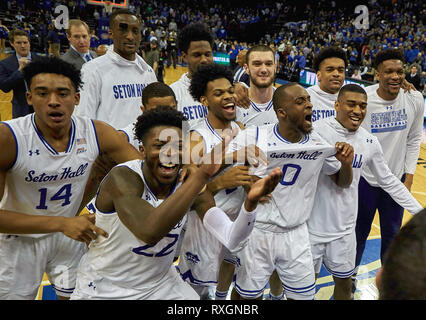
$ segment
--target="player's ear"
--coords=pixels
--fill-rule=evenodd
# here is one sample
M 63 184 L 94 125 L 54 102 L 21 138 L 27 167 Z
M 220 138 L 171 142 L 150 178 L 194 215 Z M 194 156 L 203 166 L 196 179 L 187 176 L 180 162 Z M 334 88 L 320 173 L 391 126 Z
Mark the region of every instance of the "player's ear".
M 30 90 L 26 91 L 26 97 L 27 103 L 28 105 L 32 105 L 32 94 Z
M 316 75 L 317 77 L 317 81 L 320 82 L 321 80 L 321 71 L 317 71 Z
M 334 106 L 334 107 L 337 113 L 339 111 L 340 105 L 339 101 L 337 100 L 336 99 Z
M 145 157 L 145 149 L 142 143 L 141 145 L 140 143 L 139 148 L 139 152 L 141 153 L 143 160 Z
M 145 106 L 144 108 L 143 103 L 140 107 L 142 113 L 146 112 L 145 111 Z
M 80 92 L 76 92 L 74 95 L 75 101 L 75 105 L 79 105 L 80 97 Z
M 287 114 L 285 110 L 282 108 L 278 108 L 276 111 L 277 116 L 281 117 L 282 118 L 286 118 Z
M 200 98 L 200 102 L 205 106 L 208 107 L 207 97 L 205 96 L 201 96 Z

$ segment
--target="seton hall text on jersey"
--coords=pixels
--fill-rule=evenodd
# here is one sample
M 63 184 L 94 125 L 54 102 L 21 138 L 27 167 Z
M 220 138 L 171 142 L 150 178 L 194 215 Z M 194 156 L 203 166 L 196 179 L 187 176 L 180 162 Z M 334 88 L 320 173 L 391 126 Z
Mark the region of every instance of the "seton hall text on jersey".
M 335 110 L 329 109 L 314 110 L 316 109 L 312 110 L 312 120 L 313 122 L 318 120 L 330 117 L 335 116 Z
M 189 120 L 201 119 L 207 117 L 208 110 L 207 109 L 205 106 L 200 104 L 201 105 L 197 105 L 187 106 L 183 107 L 183 112 L 186 118 Z
M 146 87 L 146 84 L 132 83 L 130 84 L 123 84 L 115 85 L 113 86 L 114 98 L 117 99 L 125 99 L 130 98 L 141 97 L 143 89 Z
M 45 172 L 40 173 L 36 173 L 36 172 L 37 171 L 33 170 L 28 171 L 27 176 L 26 178 L 25 176 L 25 181 L 30 182 L 47 182 L 60 180 L 69 179 L 84 175 L 86 172 L 88 167 L 88 163 L 84 163 L 86 164 L 81 164 L 74 172 L 71 167 L 62 168 L 62 172 L 61 172 L 57 174 L 50 175 L 45 173 Z

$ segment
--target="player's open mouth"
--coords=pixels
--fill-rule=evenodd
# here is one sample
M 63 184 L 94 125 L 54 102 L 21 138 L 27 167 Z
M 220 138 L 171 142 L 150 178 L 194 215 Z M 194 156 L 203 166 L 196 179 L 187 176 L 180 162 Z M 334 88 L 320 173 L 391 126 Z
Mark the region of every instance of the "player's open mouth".
M 160 163 L 159 166 L 161 172 L 165 175 L 170 175 L 175 174 L 178 170 L 179 167 L 178 164 L 176 164 L 168 163 L 170 164 Z
M 312 124 L 312 114 L 309 114 L 305 116 L 305 121 L 309 123 L 310 124 Z
M 235 111 L 235 105 L 232 101 L 232 103 L 229 103 L 223 106 L 223 109 L 228 112 L 230 113 L 234 113 Z
M 53 121 L 58 122 L 62 121 L 64 117 L 64 113 L 60 112 L 57 112 L 56 111 L 48 113 L 48 115 Z
M 352 116 L 351 118 L 350 116 L 350 119 L 354 125 L 359 125 L 361 123 L 361 119 L 360 117 L 356 117 Z
M 399 82 L 391 82 L 390 84 L 389 82 L 389 87 L 393 89 L 399 89 L 401 85 L 401 83 Z

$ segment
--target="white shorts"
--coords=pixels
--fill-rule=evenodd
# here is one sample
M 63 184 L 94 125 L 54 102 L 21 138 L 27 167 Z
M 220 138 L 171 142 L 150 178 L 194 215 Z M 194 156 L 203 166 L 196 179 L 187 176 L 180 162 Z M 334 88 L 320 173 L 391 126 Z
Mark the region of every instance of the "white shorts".
M 89 264 L 85 264 L 84 267 L 80 267 L 78 273 L 76 287 L 71 297 L 71 300 L 159 300 L 199 300 L 199 296 L 189 284 L 184 282 L 174 266 L 172 265 L 168 271 L 160 281 L 153 284 L 147 283 L 145 288 L 139 289 L 124 287 L 110 281 L 93 270 Z M 85 255 L 82 260 L 84 263 Z
M 186 229 L 180 252 L 180 257 L 178 267 L 182 277 L 186 281 L 194 285 L 209 286 L 213 286 L 217 285 L 219 271 L 224 252 L 222 243 L 212 234 L 205 228 L 200 218 L 195 212 L 191 211 L 187 215 Z
M 254 299 L 262 295 L 272 273 L 276 269 L 283 286 L 284 292 L 288 298 L 298 300 L 310 300 L 314 299 L 315 289 L 315 277 L 307 227 L 305 223 L 285 233 L 276 233 L 260 229 L 255 227 L 250 236 L 247 245 L 237 254 L 240 264 L 236 266 L 235 288 L 239 295 L 246 299 Z
M 88 250 L 84 243 L 73 240 L 60 233 L 53 233 L 40 238 L 33 238 L 29 237 L 0 234 L 0 300 L 11 299 L 15 300 L 30 299 L 35 299 L 44 274 L 46 273 L 50 282 L 55 290 L 58 296 L 69 297 L 74 289 L 78 265 L 83 254 Z
M 338 278 L 347 278 L 354 274 L 356 253 L 356 236 L 354 231 L 349 234 L 345 235 L 340 238 L 327 242 L 327 239 L 322 239 L 318 236 L 310 235 L 311 246 L 314 263 L 315 271 L 317 274 L 320 272 L 322 264 L 324 264 L 325 268 L 334 276 Z

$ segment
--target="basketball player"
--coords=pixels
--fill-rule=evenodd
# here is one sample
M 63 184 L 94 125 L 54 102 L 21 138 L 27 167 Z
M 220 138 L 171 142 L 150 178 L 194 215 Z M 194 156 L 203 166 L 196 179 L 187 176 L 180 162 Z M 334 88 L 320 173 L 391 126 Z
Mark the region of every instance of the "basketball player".
M 188 66 L 188 72 L 184 73 L 179 80 L 169 85 L 175 93 L 178 103 L 178 110 L 184 113 L 188 121 L 190 127 L 201 119 L 204 119 L 207 115 L 208 109 L 199 101 L 194 100 L 189 91 L 190 82 L 194 73 L 200 65 L 213 64 L 213 40 L 208 26 L 202 23 L 191 23 L 186 26 L 179 32 L 177 42 L 179 50 L 182 52 L 182 57 L 184 61 Z M 247 97 L 247 90 L 243 84 L 235 84 L 238 105 L 244 108 L 248 106 Z
M 190 92 L 194 99 L 201 102 L 208 110 L 207 118 L 199 122 L 191 128 L 190 138 L 191 144 L 190 153 L 200 151 L 199 156 L 210 152 L 216 144 L 221 143 L 225 132 L 235 130 L 240 131 L 242 125 L 235 122 L 236 102 L 234 91 L 232 71 L 227 67 L 216 64 L 207 64 L 199 67 L 191 78 Z M 203 225 L 195 212 L 191 211 L 188 215 L 185 235 L 182 246 L 178 268 L 183 278 L 192 286 L 202 299 L 207 299 L 209 295 L 209 287 L 213 287 L 218 283 L 219 267 L 224 257 L 223 246 Z M 247 166 L 229 167 L 206 186 L 213 193 L 216 204 L 234 221 L 243 203 L 245 196 L 243 186 L 249 187 L 251 182 Z M 233 274 L 233 269 L 230 265 L 229 280 L 222 290 L 225 296 L 231 282 Z M 232 262 L 232 256 L 227 252 L 225 260 Z
M 100 230 L 90 223 L 93 219 L 74 218 L 78 213 L 84 190 L 92 164 L 100 152 L 105 152 L 118 163 L 141 157 L 131 145 L 123 142 L 115 130 L 105 123 L 71 115 L 75 105 L 79 103 L 80 73 L 70 64 L 57 58 L 44 58 L 28 64 L 23 70 L 25 80 L 28 85 L 27 100 L 33 107 L 36 113 L 17 119 L 0 123 L 0 148 L 9 152 L 0 152 L 0 194 L 2 198 L 0 204 L 1 227 L 0 244 L 0 299 L 34 299 L 45 271 L 59 298 L 69 297 L 74 287 L 78 261 L 86 249 L 85 244 L 71 239 L 88 242 L 95 237 Z M 14 220 L 4 220 L 9 214 Z
M 113 11 L 109 18 L 110 24 L 109 35 L 113 40 L 113 50 L 108 50 L 106 54 L 84 64 L 82 68 L 83 87 L 81 91 L 81 105 L 76 107 L 75 114 L 104 121 L 117 129 L 123 128 L 132 123 L 140 114 L 140 101 L 143 89 L 150 83 L 158 81 L 152 69 L 137 53 L 141 40 L 140 19 L 133 13 L 124 9 Z
M 275 63 L 274 52 L 270 47 L 263 45 L 257 45 L 250 48 L 246 55 L 245 71 L 250 76 L 250 86 L 248 90 L 248 93 L 250 101 L 250 107 L 247 109 L 238 108 L 237 111 L 236 120 L 240 122 L 246 127 L 253 125 L 258 126 L 277 122 L 277 118 L 273 108 L 272 99 L 275 88 L 274 85 L 276 68 Z
M 374 62 L 379 85 L 366 88 L 368 100 L 368 108 L 362 127 L 377 138 L 382 148 L 385 159 L 391 171 L 397 178 L 401 180 L 410 192 L 420 148 L 422 135 L 424 100 L 420 92 L 413 90 L 405 92 L 401 88 L 404 78 L 404 55 L 397 49 L 388 49 L 378 53 Z M 360 264 L 365 245 L 376 210 L 379 210 L 381 238 L 381 259 L 401 226 L 404 210 L 379 184 L 377 179 L 369 169 L 364 168 L 359 184 L 359 202 L 356 226 L 357 247 L 356 266 Z
M 351 296 L 351 276 L 355 267 L 356 246 L 355 227 L 358 205 L 358 185 L 361 173 L 365 167 L 369 168 L 382 189 L 390 195 L 392 199 L 412 213 L 415 214 L 423 209 L 398 178 L 394 176 L 387 165 L 378 139 L 360 126 L 367 112 L 367 95 L 364 89 L 356 84 L 347 84 L 340 89 L 335 105 L 336 117 L 331 117 L 317 121 L 313 124 L 314 130 L 331 145 L 339 141 L 345 141 L 352 145 L 355 153 L 352 165 L 353 175 L 352 185 L 348 188 L 341 188 L 336 185 L 324 174 L 320 174 L 314 205 L 308 223 L 316 275 L 319 273 L 322 263 L 332 275 L 335 283 L 334 300 L 349 300 Z
M 313 108 L 312 121 L 314 122 L 320 119 L 335 116 L 334 104 L 337 99 L 337 95 L 345 80 L 345 75 L 347 64 L 346 52 L 340 47 L 325 47 L 319 51 L 313 60 L 313 67 L 316 72 L 318 83 L 306 89 L 310 95 Z
M 178 103 L 178 110 L 184 113 L 184 114 L 188 120 L 190 127 L 199 120 L 205 118 L 208 112 L 206 107 L 199 101 L 194 100 L 194 99 L 189 92 L 189 88 L 192 77 L 195 72 L 200 65 L 211 64 L 213 63 L 213 53 L 212 49 L 213 43 L 213 39 L 207 25 L 200 23 L 193 23 L 184 27 L 178 34 L 177 43 L 178 47 L 182 54 L 182 58 L 188 67 L 188 72 L 184 73 L 179 80 L 171 84 L 170 86 L 175 93 Z
M 172 89 L 166 84 L 157 81 L 150 84 L 146 86 L 143 92 L 142 97 L 142 105 L 139 107 L 142 113 L 155 108 L 158 106 L 170 106 L 176 109 L 177 107 L 177 102 L 176 97 Z M 138 150 L 140 142 L 134 135 L 134 127 L 135 123 L 133 122 L 126 127 L 118 130 L 122 132 L 125 136 L 128 142 L 132 144 Z
M 241 263 L 236 267 L 235 284 L 232 298 L 236 299 L 240 296 L 246 299 L 262 298 L 264 289 L 273 271 L 276 270 L 282 283 L 287 299 L 313 299 L 315 292 L 315 276 L 306 222 L 312 209 L 319 175 L 321 171 L 328 175 L 337 184 L 342 187 L 348 187 L 352 180 L 352 169 L 353 149 L 348 143 L 338 142 L 333 147 L 320 138 L 312 129 L 312 105 L 308 94 L 304 88 L 296 83 L 288 83 L 276 89 L 273 98 L 273 104 L 279 123 L 255 127 L 248 127 L 231 142 L 230 152 L 250 143 L 254 143 L 268 154 L 269 165 L 259 167 L 251 174 L 261 177 L 273 167 L 282 167 L 283 175 L 279 185 L 273 190 L 271 201 L 258 205 L 258 213 L 254 229 L 246 245 L 237 255 Z
M 185 222 L 187 209 L 192 208 L 196 210 L 205 227 L 217 237 L 223 244 L 232 249 L 245 239 L 252 230 L 258 200 L 264 193 L 271 192 L 280 179 L 281 172 L 278 168 L 266 178 L 253 185 L 237 219 L 233 224 L 223 211 L 215 206 L 213 198 L 208 190 L 203 191 L 203 187 L 221 166 L 220 161 L 217 165 L 212 158 L 217 150 L 224 152 L 224 146 L 229 142 L 229 136 L 210 154 L 205 156 L 200 166 L 191 166 L 189 177 L 180 185 L 177 180 L 182 163 L 182 123 L 185 119 L 182 113 L 168 107 L 159 107 L 145 113 L 139 117 L 135 127 L 136 137 L 141 140 L 144 160 L 130 161 L 114 167 L 102 182 L 96 200 L 96 225 L 107 230 L 109 237 L 90 244 L 88 252 L 80 261 L 77 284 L 72 299 L 140 299 L 159 300 L 198 299 L 196 292 L 180 278 L 172 262 L 181 229 Z

